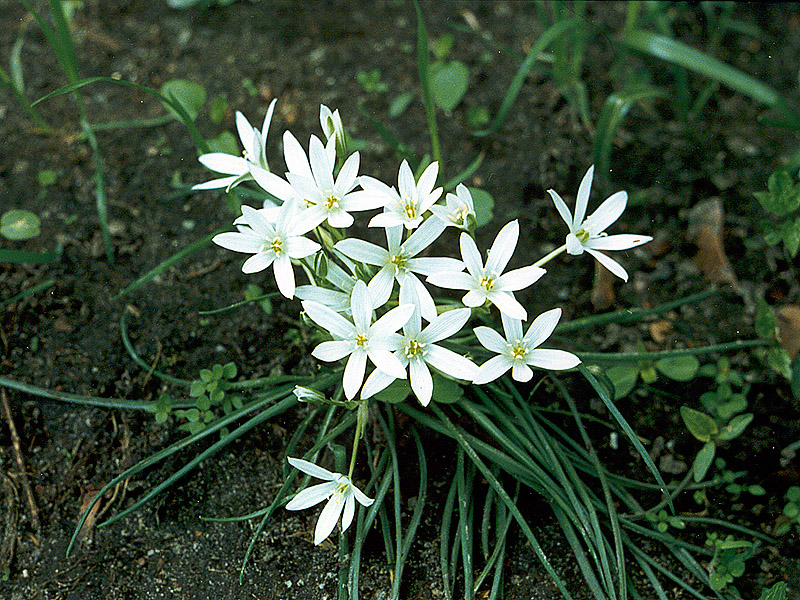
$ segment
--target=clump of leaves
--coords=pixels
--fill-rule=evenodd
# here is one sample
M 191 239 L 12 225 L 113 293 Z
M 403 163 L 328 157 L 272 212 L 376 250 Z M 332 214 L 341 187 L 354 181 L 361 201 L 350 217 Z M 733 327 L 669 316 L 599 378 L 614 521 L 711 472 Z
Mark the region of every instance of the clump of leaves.
M 755 319 L 755 331 L 759 338 L 774 341 L 774 345 L 766 349 L 763 359 L 769 367 L 782 375 L 788 379 L 792 379 L 792 366 L 791 359 L 787 351 L 779 344 L 780 340 L 780 335 L 777 318 L 773 310 L 762 297 L 758 299 L 757 309 Z
M 356 74 L 356 80 L 361 85 L 365 92 L 372 94 L 380 94 L 388 91 L 388 84 L 387 84 L 381 80 L 381 72 L 377 69 L 373 69 L 369 71 L 365 71 L 359 70 Z
M 175 411 L 175 416 L 186 421 L 179 426 L 180 430 L 195 434 L 203 430 L 207 425 L 218 417 L 220 409 L 224 415 L 241 408 L 243 404 L 240 396 L 227 393 L 231 382 L 237 376 L 237 369 L 234 363 L 230 362 L 224 365 L 214 364 L 211 369 L 204 369 L 199 372 L 199 379 L 193 381 L 190 387 L 190 396 L 195 399 L 195 407 L 188 409 Z M 157 421 L 159 415 L 157 411 Z
M 460 103 L 467 91 L 469 79 L 469 72 L 466 66 L 460 61 L 447 59 L 452 49 L 454 38 L 452 34 L 445 34 L 438 38 L 432 47 L 436 59 L 430 66 L 430 80 L 433 99 L 436 105 L 448 114 Z
M 715 466 L 718 472 L 717 478 L 720 483 L 725 485 L 725 490 L 729 493 L 735 496 L 739 496 L 743 493 L 748 493 L 754 496 L 762 496 L 766 494 L 766 490 L 761 485 L 755 484 L 748 484 L 736 482 L 738 475 L 732 471 L 726 468 L 726 461 L 721 458 L 716 458 L 715 462 Z
M 754 192 L 754 195 L 764 209 L 776 217 L 786 217 L 777 221 L 764 220 L 762 224 L 765 240 L 769 245 L 775 245 L 782 241 L 790 256 L 795 258 L 800 248 L 800 217 L 793 217 L 788 215 L 800 208 L 800 182 L 795 182 L 791 172 L 787 170 L 779 170 L 770 175 L 767 184 L 767 191 Z
M 721 424 L 713 417 L 708 414 L 684 405 L 680 407 L 680 414 L 688 430 L 695 438 L 705 444 L 697 454 L 693 462 L 693 476 L 695 482 L 699 482 L 704 478 L 716 455 L 716 447 L 718 442 L 731 440 L 739 436 L 746 428 L 753 419 L 753 413 L 745 413 L 734 416 L 727 423 Z
M 787 502 L 783 509 L 783 514 L 775 530 L 775 535 L 784 535 L 790 531 L 793 525 L 800 525 L 800 487 L 796 486 L 791 486 L 787 491 L 785 495 Z
M 716 591 L 720 591 L 729 586 L 735 579 L 743 575 L 746 567 L 745 562 L 754 555 L 754 545 L 750 542 L 735 539 L 733 535 L 728 535 L 722 540 L 717 533 L 708 533 L 706 545 L 711 546 L 714 552 L 712 559 L 708 567 L 710 587 Z
M 614 399 L 617 400 L 626 396 L 634 389 L 639 379 L 646 384 L 653 384 L 657 379 L 659 373 L 671 380 L 683 382 L 692 380 L 698 374 L 699 362 L 696 357 L 689 355 L 678 356 L 654 360 L 646 358 L 643 346 L 639 346 L 644 358 L 635 363 L 620 365 L 609 368 L 605 373 L 613 386 Z
M 650 511 L 645 514 L 646 517 L 660 533 L 665 533 L 671 527 L 675 529 L 684 529 L 686 526 L 685 522 L 677 516 L 669 514 L 665 509 L 661 509 L 658 513 Z

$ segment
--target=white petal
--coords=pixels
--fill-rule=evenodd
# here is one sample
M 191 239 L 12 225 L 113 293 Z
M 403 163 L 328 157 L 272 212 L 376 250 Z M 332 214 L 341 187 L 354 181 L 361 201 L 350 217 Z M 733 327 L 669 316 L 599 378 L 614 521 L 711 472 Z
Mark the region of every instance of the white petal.
M 471 290 L 474 286 L 475 278 L 466 273 L 455 271 L 443 272 L 435 273 L 427 277 L 426 281 L 431 284 L 441 288 L 463 290 Z M 478 305 L 482 304 L 481 300 Z
M 554 308 L 543 313 L 536 318 L 532 323 L 525 334 L 524 341 L 529 348 L 533 348 L 537 347 L 547 339 L 552 334 L 560 319 L 562 312 L 560 308 Z
M 486 271 L 498 274 L 502 273 L 509 261 L 515 249 L 519 235 L 519 224 L 517 220 L 514 220 L 505 225 L 497 235 L 488 254 L 486 265 Z
M 243 273 L 251 274 L 262 271 L 270 266 L 274 259 L 274 255 L 261 252 L 249 258 L 243 263 L 242 268 Z
M 289 299 L 294 299 L 295 280 L 293 271 L 291 261 L 288 255 L 284 254 L 274 260 L 273 265 L 274 273 L 277 285 L 282 295 Z
M 246 234 L 235 232 L 226 232 L 216 235 L 212 240 L 214 243 L 226 249 L 238 252 L 249 253 L 253 254 L 261 251 L 264 241 L 251 234 Z
M 385 314 L 373 324 L 370 330 L 370 342 L 374 338 L 379 339 L 397 331 L 410 319 L 415 309 L 415 306 L 406 304 L 398 306 L 389 311 Z
M 360 333 L 366 333 L 369 329 L 372 320 L 373 310 L 372 300 L 366 284 L 362 280 L 358 280 L 353 289 L 351 297 L 351 311 L 356 331 Z
M 414 274 L 408 273 L 402 280 L 400 287 L 400 303 L 412 303 L 416 305 L 421 315 L 428 321 L 435 319 L 437 315 L 437 311 L 435 303 L 430 293 Z
M 287 255 L 294 259 L 302 259 L 315 253 L 322 248 L 318 243 L 300 236 L 293 236 L 286 240 L 285 249 Z
M 381 391 L 390 385 L 396 378 L 376 368 L 367 378 L 361 390 L 361 398 L 366 399 L 370 398 L 375 394 Z
M 624 268 L 616 261 L 603 253 L 590 248 L 586 248 L 586 251 L 594 257 L 594 258 L 615 275 L 627 282 L 628 278 L 628 275 Z
M 477 372 L 478 368 L 472 361 L 448 349 L 435 345 L 429 347 L 425 357 L 426 362 L 439 371 L 459 380 L 470 381 L 474 378 Z
M 336 489 L 337 484 L 334 480 L 324 483 L 315 485 L 301 491 L 290 501 L 284 506 L 288 510 L 303 510 L 319 503 L 328 498 L 332 492 Z
M 429 370 L 424 361 L 418 357 L 410 361 L 409 366 L 409 377 L 412 390 L 423 406 L 427 406 L 430 402 L 432 396 L 433 386 L 433 381 Z
M 354 495 L 350 493 L 346 495 L 343 513 L 342 514 L 342 531 L 346 531 L 352 522 L 354 516 L 355 506 L 355 502 Z
M 225 153 L 219 152 L 202 154 L 198 159 L 201 164 L 210 170 L 220 173 L 231 175 L 240 175 L 248 172 L 249 168 L 246 160 L 240 157 Z
M 583 244 L 579 241 L 575 234 L 571 232 L 566 237 L 566 245 L 568 254 L 573 255 L 579 255 L 583 253 L 585 248 Z
M 395 278 L 388 268 L 382 268 L 369 282 L 368 287 L 374 308 L 378 308 L 384 305 L 389 299 L 393 290 Z
M 332 174 L 333 166 L 330 162 L 324 146 L 320 140 L 312 134 L 309 147 L 309 156 L 311 167 L 315 182 L 320 189 L 324 191 L 332 191 L 334 187 L 334 183 Z
M 605 236 L 589 239 L 585 247 L 599 250 L 626 250 L 648 242 L 652 241 L 652 237 L 639 235 L 625 234 L 619 234 L 617 235 Z
M 470 317 L 472 311 L 467 308 L 461 308 L 447 311 L 438 316 L 429 323 L 424 330 L 423 337 L 425 343 L 434 343 L 450 337 L 462 329 Z
M 316 526 L 314 542 L 316 546 L 323 541 L 330 535 L 337 523 L 344 507 L 343 497 L 335 493 L 331 497 L 321 513 Z
M 511 368 L 511 362 L 504 356 L 496 356 L 480 366 L 474 379 L 473 383 L 480 385 L 496 380 Z
M 518 291 L 527 287 L 539 280 L 546 272 L 543 268 L 532 265 L 510 271 L 497 278 L 495 282 L 495 289 L 506 291 Z
M 512 366 L 512 378 L 517 381 L 522 382 L 527 382 L 531 380 L 533 376 L 533 372 L 526 364 L 515 361 Z
M 337 177 L 335 187 L 336 191 L 342 195 L 346 194 L 351 191 L 356 184 L 357 174 L 359 166 L 359 153 L 357 152 L 350 155 L 343 165 Z
M 587 220 L 586 225 L 589 225 L 593 236 L 603 232 L 606 228 L 619 219 L 626 207 L 627 199 L 627 193 L 623 191 L 614 194 L 604 201 L 592 215 Z
M 406 379 L 405 366 L 395 355 L 384 349 L 371 347 L 368 351 L 369 358 L 377 368 L 396 379 Z
M 551 349 L 536 349 L 529 352 L 526 360 L 529 365 L 548 370 L 562 370 L 574 368 L 582 361 L 575 355 L 566 351 Z
M 342 359 L 352 353 L 354 344 L 353 342 L 345 340 L 332 340 L 320 343 L 312 352 L 312 356 L 320 360 L 327 362 L 334 362 Z
M 372 243 L 356 238 L 347 238 L 335 244 L 335 248 L 347 256 L 357 261 L 378 266 L 385 266 L 389 261 L 389 253 L 384 249 Z
M 481 326 L 474 329 L 474 332 L 479 341 L 486 349 L 499 354 L 503 354 L 506 350 L 507 340 L 494 330 L 485 326 Z
M 294 173 L 313 180 L 313 175 L 305 152 L 300 144 L 293 134 L 287 130 L 283 135 L 284 154 L 286 165 L 290 173 Z
M 398 180 L 398 188 L 401 196 L 412 198 L 416 198 L 416 182 L 414 178 L 413 173 L 406 159 L 404 159 L 399 169 Z
M 344 370 L 343 377 L 343 385 L 346 397 L 349 400 L 355 397 L 363 381 L 366 368 L 367 357 L 367 353 L 360 349 L 356 349 L 350 356 Z
M 354 325 L 337 313 L 326 306 L 312 301 L 304 301 L 302 304 L 303 309 L 313 321 L 330 332 L 335 336 L 341 338 L 348 338 L 354 335 L 355 331 Z
M 494 304 L 501 312 L 516 319 L 523 320 L 527 320 L 527 314 L 524 308 L 514 297 L 512 293 L 503 291 L 491 293 L 487 296 L 490 302 Z
M 252 153 L 253 149 L 254 132 L 253 128 L 245 116 L 240 111 L 236 111 L 235 115 L 237 131 L 242 144 L 245 150 L 248 154 Z M 253 157 L 254 161 L 258 157 Z
M 422 275 L 429 276 L 442 271 L 462 271 L 465 267 L 464 263 L 457 259 L 446 257 L 422 257 L 420 258 L 413 258 L 408 261 L 407 266 L 409 270 Z
M 514 342 L 523 338 L 521 320 L 509 316 L 505 314 L 501 314 L 501 319 L 503 327 L 507 340 Z
M 200 191 L 203 190 L 217 189 L 226 188 L 237 181 L 240 176 L 234 176 L 230 177 L 220 178 L 193 185 L 191 189 Z
M 419 181 L 416 186 L 420 193 L 426 195 L 430 195 L 432 192 L 438 176 L 439 167 L 438 162 L 432 162 L 423 172 L 419 179 Z
M 572 215 L 565 203 L 558 193 L 551 189 L 548 192 L 553 200 L 557 210 L 564 221 L 572 232 L 573 222 Z
M 577 231 L 580 227 L 584 220 L 589 199 L 594 170 L 594 165 L 592 165 L 583 178 L 580 184 L 577 196 L 574 218 L 571 231 Z
M 300 471 L 311 476 L 327 481 L 334 481 L 338 478 L 338 474 L 331 472 L 307 460 L 291 457 L 286 457 L 289 464 Z
M 286 202 L 290 200 L 295 196 L 295 192 L 292 186 L 288 182 L 271 172 L 257 166 L 251 164 L 250 172 L 257 184 L 263 189 L 277 198 Z
M 470 290 L 464 295 L 462 299 L 462 303 L 466 306 L 474 308 L 481 306 L 487 301 L 487 295 L 485 290 Z
M 474 277 L 479 277 L 483 275 L 483 262 L 477 246 L 471 236 L 465 232 L 462 232 L 460 238 L 460 249 L 463 260 L 469 273 Z
M 445 226 L 440 220 L 429 218 L 406 240 L 402 247 L 405 252 L 410 256 L 414 256 L 432 244 L 441 234 L 445 230 Z
M 357 501 L 362 505 L 366 507 L 371 506 L 375 500 L 369 498 L 359 489 L 354 485 L 353 485 L 351 489 Z

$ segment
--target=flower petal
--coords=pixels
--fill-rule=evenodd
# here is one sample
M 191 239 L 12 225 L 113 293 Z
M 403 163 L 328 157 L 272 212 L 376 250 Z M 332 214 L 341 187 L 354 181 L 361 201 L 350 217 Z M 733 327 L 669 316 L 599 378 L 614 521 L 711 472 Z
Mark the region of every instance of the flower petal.
M 460 331 L 469 319 L 471 314 L 471 310 L 467 308 L 449 310 L 439 315 L 426 326 L 422 335 L 424 343 L 433 343 L 440 341 L 449 337 Z
M 581 362 L 577 356 L 571 353 L 562 350 L 550 349 L 536 349 L 529 352 L 526 361 L 529 365 L 548 370 L 562 370 L 574 368 Z
M 560 319 L 562 312 L 560 308 L 554 308 L 539 315 L 532 323 L 524 336 L 524 340 L 529 349 L 536 348 L 552 334 Z
M 480 366 L 472 382 L 479 385 L 494 381 L 510 369 L 512 365 L 510 360 L 504 356 L 496 356 Z
M 353 349 L 353 342 L 346 340 L 333 340 L 320 343 L 312 352 L 313 357 L 326 362 L 334 362 L 342 359 L 352 353 Z
M 607 198 L 598 208 L 586 221 L 585 225 L 588 226 L 593 237 L 606 230 L 606 228 L 619 219 L 626 207 L 627 201 L 627 192 L 620 191 Z
M 557 210 L 569 229 L 572 231 L 573 223 L 573 217 L 561 196 L 554 190 L 550 189 L 548 192 L 553 200 Z
M 290 173 L 293 173 L 313 180 L 313 176 L 309 162 L 305 152 L 299 142 L 291 132 L 287 130 L 284 134 L 283 140 L 285 163 Z
M 318 484 L 305 489 L 297 493 L 293 499 L 286 504 L 285 508 L 288 510 L 303 510 L 315 505 L 327 499 L 336 488 L 337 484 L 336 481 L 329 481 L 324 483 Z
M 594 168 L 593 164 L 587 171 L 580 184 L 576 200 L 575 211 L 571 231 L 576 232 L 583 223 L 588 203 L 593 178 Z
M 425 362 L 420 357 L 416 357 L 409 362 L 409 377 L 412 390 L 423 406 L 427 406 L 430 402 L 433 390 L 433 382 L 431 374 Z
M 488 254 L 486 265 L 487 272 L 494 273 L 498 275 L 503 272 L 509 261 L 516 247 L 519 235 L 519 224 L 517 220 L 514 220 L 505 225 L 497 235 Z
M 512 377 L 515 381 L 522 382 L 527 382 L 531 380 L 533 376 L 532 370 L 526 364 L 516 361 L 512 365 Z
M 627 282 L 628 280 L 628 275 L 625 269 L 615 260 L 601 252 L 590 248 L 586 248 L 586 251 L 605 267 L 615 275 Z
M 303 309 L 314 322 L 328 331 L 336 337 L 344 339 L 352 337 L 355 333 L 355 328 L 353 324 L 342 316 L 328 307 L 313 301 L 304 301 L 302 304 Z
M 591 248 L 597 250 L 626 250 L 643 244 L 652 241 L 652 237 L 639 235 L 625 234 L 617 234 L 619 235 L 604 236 L 590 239 L 586 244 L 586 248 Z
M 318 545 L 328 537 L 334 529 L 344 507 L 344 498 L 335 492 L 328 501 L 320 515 L 315 529 L 314 544 Z
M 480 326 L 474 329 L 474 332 L 479 341 L 486 349 L 499 354 L 503 354 L 506 350 L 507 340 L 494 330 L 485 326 Z
M 348 493 L 345 498 L 344 509 L 342 515 L 342 521 L 341 523 L 342 531 L 346 531 L 352 522 L 354 516 L 355 508 L 355 501 L 353 493 Z
M 350 356 L 345 367 L 343 375 L 343 385 L 346 396 L 348 400 L 352 399 L 357 393 L 362 384 L 366 368 L 367 357 L 367 353 L 358 347 Z
M 292 457 L 286 457 L 289 464 L 300 471 L 311 476 L 327 481 L 333 481 L 337 479 L 338 475 L 311 462 L 306 460 Z
M 478 367 L 470 360 L 463 356 L 448 349 L 435 345 L 430 345 L 424 357 L 426 362 L 439 371 L 459 380 L 471 381 L 478 371 Z
M 506 272 L 495 280 L 495 288 L 504 291 L 518 291 L 531 285 L 537 281 L 546 273 L 545 269 L 532 265 Z

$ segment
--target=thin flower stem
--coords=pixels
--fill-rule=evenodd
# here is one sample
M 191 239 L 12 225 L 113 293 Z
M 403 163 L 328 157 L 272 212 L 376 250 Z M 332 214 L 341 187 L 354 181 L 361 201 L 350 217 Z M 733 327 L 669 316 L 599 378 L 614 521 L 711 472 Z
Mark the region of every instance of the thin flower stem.
M 362 436 L 366 426 L 368 415 L 368 406 L 367 402 L 362 402 L 358 407 L 357 412 L 358 410 L 357 416 L 358 418 L 355 429 L 353 446 L 348 473 L 348 477 L 352 482 L 352 480 L 359 441 Z
M 533 266 L 540 267 L 542 266 L 566 250 L 566 243 L 560 247 L 552 251 L 545 256 L 538 260 Z

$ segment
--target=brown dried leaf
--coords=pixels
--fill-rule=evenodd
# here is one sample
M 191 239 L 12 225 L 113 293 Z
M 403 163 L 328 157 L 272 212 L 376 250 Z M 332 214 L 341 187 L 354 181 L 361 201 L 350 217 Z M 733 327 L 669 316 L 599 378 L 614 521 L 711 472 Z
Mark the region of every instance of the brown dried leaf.
M 700 202 L 690 210 L 687 232 L 688 239 L 698 247 L 698 254 L 693 258 L 703 274 L 713 283 L 736 285 L 736 277 L 730 262 L 725 253 L 722 235 L 723 231 L 724 215 L 721 198 L 716 197 Z
M 613 286 L 615 276 L 595 259 L 595 266 L 593 287 L 591 293 L 591 302 L 595 310 L 601 311 L 610 309 L 616 301 L 616 297 Z
M 792 305 L 784 305 L 777 309 L 776 313 L 780 343 L 789 356 L 793 363 L 800 351 L 800 306 Z
M 651 338 L 658 344 L 662 344 L 666 341 L 667 337 L 673 330 L 673 326 L 671 322 L 661 319 L 663 320 L 656 321 L 649 324 L 649 330 Z

